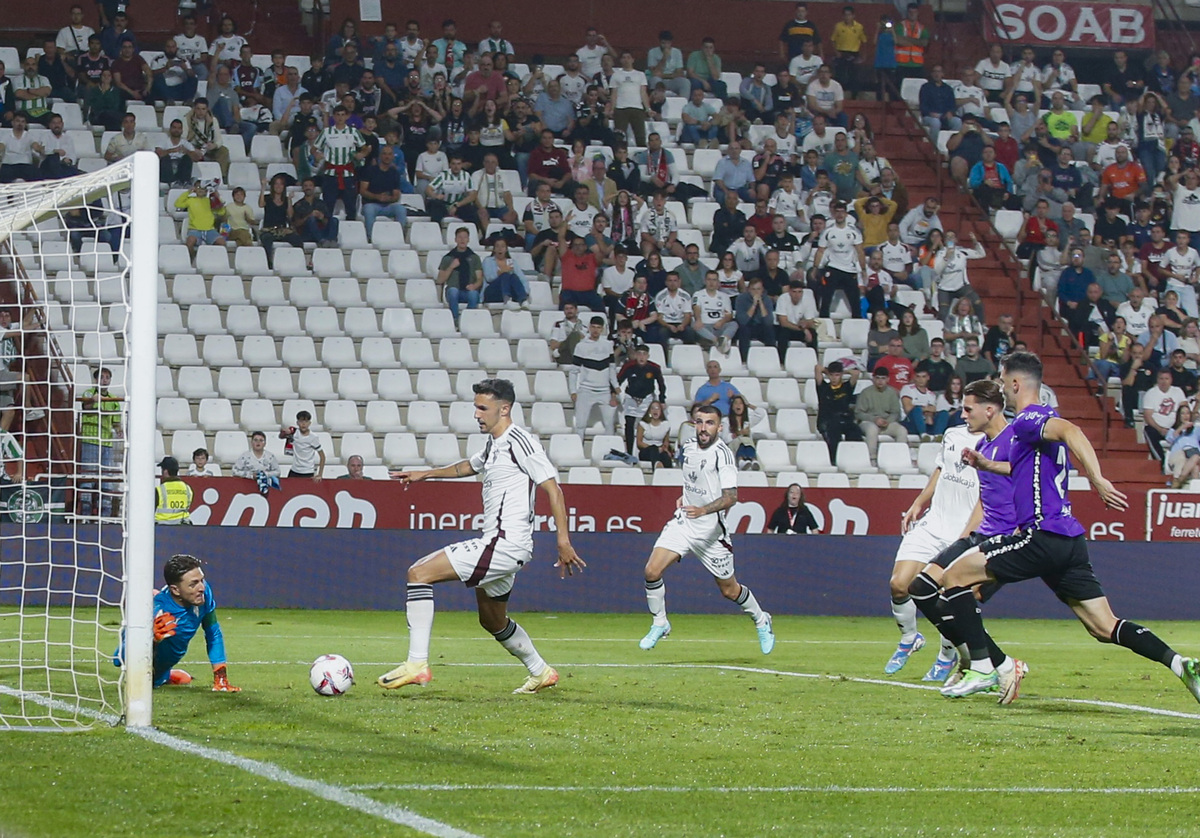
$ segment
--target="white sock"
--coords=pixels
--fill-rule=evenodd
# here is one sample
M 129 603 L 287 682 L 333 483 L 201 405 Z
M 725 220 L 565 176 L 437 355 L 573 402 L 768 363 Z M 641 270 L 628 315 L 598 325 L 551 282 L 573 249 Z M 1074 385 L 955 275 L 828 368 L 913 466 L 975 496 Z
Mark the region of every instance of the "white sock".
M 994 672 L 995 668 L 989 659 L 986 657 L 980 660 L 971 660 L 970 669 L 983 674 L 990 674 Z
M 510 619 L 507 626 L 501 631 L 493 635 L 498 642 L 511 654 L 522 662 L 533 676 L 541 675 L 547 665 L 535 648 L 527 632 L 514 621 Z
M 752 617 L 756 625 L 760 625 L 765 621 L 766 617 L 765 613 L 758 604 L 756 599 L 750 589 L 742 584 L 739 595 L 736 601 L 737 603 L 745 613 Z
M 1176 654 L 1173 659 L 1170 665 L 1171 671 L 1178 677 L 1183 677 L 1183 672 L 1182 657 L 1178 654 Z
M 957 651 L 955 646 L 948 640 L 944 637 L 942 637 L 941 646 L 939 653 L 939 658 L 943 661 L 949 661 L 953 659 Z
M 648 608 L 653 618 L 653 623 L 660 626 L 668 624 L 665 605 L 665 583 L 660 579 L 654 582 L 646 582 L 646 595 Z
M 429 655 L 429 647 L 435 610 L 432 585 L 418 584 L 408 584 L 407 589 L 406 615 L 409 632 L 409 648 L 408 661 L 415 663 L 427 663 Z
M 1003 673 L 1007 673 L 1012 671 L 1015 666 L 1015 660 L 1010 656 L 1006 656 L 1005 658 L 995 669 Z
M 902 601 L 892 600 L 891 607 L 896 622 L 902 633 L 901 643 L 911 643 L 915 640 L 917 633 L 917 619 L 918 611 L 915 604 L 910 597 L 906 596 Z

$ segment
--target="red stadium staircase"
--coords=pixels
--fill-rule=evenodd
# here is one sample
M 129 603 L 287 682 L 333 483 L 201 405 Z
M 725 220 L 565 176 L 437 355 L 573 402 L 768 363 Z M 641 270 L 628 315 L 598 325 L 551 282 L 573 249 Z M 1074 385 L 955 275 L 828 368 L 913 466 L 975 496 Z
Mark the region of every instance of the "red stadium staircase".
M 1148 458 L 1146 446 L 1138 440 L 1134 430 L 1126 428 L 1114 402 L 1094 382 L 1088 383 L 1086 355 L 1058 318 L 1032 289 L 1022 267 L 969 194 L 959 190 L 922 127 L 902 102 L 878 102 L 856 101 L 850 109 L 864 112 L 872 122 L 880 155 L 887 157 L 908 192 L 910 208 L 929 196 L 940 195 L 942 206 L 940 214 L 945 229 L 956 230 L 961 237 L 974 232 L 988 253 L 988 258 L 971 263 L 971 284 L 984 301 L 990 322 L 1002 313 L 1013 313 L 1018 336 L 1043 358 L 1047 382 L 1058 396 L 1060 414 L 1083 428 L 1100 455 L 1106 476 L 1118 484 L 1131 484 L 1134 489 L 1160 488 L 1163 484 L 1160 467 Z

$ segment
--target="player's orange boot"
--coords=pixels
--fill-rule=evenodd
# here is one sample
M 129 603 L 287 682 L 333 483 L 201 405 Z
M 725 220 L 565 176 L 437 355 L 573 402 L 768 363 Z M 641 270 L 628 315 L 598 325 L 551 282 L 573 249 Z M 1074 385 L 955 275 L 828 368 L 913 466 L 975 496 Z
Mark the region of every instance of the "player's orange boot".
M 189 673 L 181 669 L 172 669 L 170 672 L 169 681 L 168 683 L 172 685 L 186 685 L 191 683 L 193 679 Z
M 432 675 L 428 664 L 424 662 L 417 664 L 406 661 L 405 663 L 379 677 L 376 682 L 385 689 L 394 689 L 411 684 L 422 686 L 432 681 Z

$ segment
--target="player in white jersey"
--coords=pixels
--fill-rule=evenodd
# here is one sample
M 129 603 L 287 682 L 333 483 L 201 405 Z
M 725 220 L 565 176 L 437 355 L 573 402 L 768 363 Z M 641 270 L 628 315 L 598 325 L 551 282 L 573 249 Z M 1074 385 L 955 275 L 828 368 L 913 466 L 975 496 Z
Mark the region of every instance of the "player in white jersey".
M 925 645 L 925 639 L 917 629 L 918 610 L 909 593 L 909 586 L 920 572 L 940 553 L 963 535 L 979 500 L 979 477 L 976 470 L 962 461 L 962 451 L 966 448 L 974 449 L 983 437 L 962 426 L 947 430 L 932 474 L 926 486 L 903 515 L 902 524 L 903 539 L 897 553 L 890 582 L 892 611 L 902 636 L 896 650 L 885 666 L 885 674 L 894 674 L 904 667 L 910 656 Z M 958 655 L 953 643 L 942 637 L 941 651 L 922 681 L 945 681 L 957 662 Z M 928 504 L 929 512 L 921 517 Z
M 431 681 L 428 657 L 434 613 L 433 584 L 457 579 L 475 588 L 480 622 L 503 647 L 525 664 L 530 676 L 513 693 L 533 693 L 558 683 L 558 673 L 541 658 L 525 630 L 507 616 L 507 603 L 517 571 L 532 559 L 535 486 L 542 489 L 548 497 L 557 532 L 558 560 L 555 565 L 564 577 L 586 566 L 570 543 L 564 497 L 555 477 L 557 473 L 537 439 L 510 421 L 515 395 L 512 383 L 504 379 L 486 379 L 473 385 L 475 416 L 482 432 L 490 436 L 484 448 L 464 461 L 430 471 L 398 472 L 392 475 L 406 484 L 428 479 L 463 477 L 483 473 L 483 528 L 481 537 L 454 543 L 419 560 L 409 568 L 407 576 L 407 620 L 409 631 L 409 653 L 405 663 L 378 678 L 379 686 L 389 689 Z
M 682 443 L 684 485 L 675 513 L 658 538 L 645 567 L 645 586 L 648 606 L 654 623 L 639 644 L 643 650 L 651 649 L 672 630 L 665 609 L 665 588 L 662 578 L 665 569 L 688 553 L 694 554 L 714 577 L 722 594 L 739 605 L 755 622 L 761 649 L 764 654 L 770 653 L 775 643 L 770 614 L 761 609 L 750 589 L 738 583 L 735 577 L 731 536 L 725 525 L 725 512 L 737 502 L 738 473 L 733 453 L 719 437 L 721 411 L 712 405 L 698 405 L 693 412 L 696 438 Z

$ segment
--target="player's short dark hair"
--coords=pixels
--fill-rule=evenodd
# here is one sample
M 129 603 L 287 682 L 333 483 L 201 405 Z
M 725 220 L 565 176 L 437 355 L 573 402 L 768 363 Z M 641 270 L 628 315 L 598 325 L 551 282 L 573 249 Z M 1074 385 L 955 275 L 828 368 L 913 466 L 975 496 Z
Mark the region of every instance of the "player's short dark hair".
M 1005 374 L 1015 374 L 1027 376 L 1034 379 L 1040 383 L 1043 378 L 1043 365 L 1038 356 L 1034 353 L 1023 351 L 1014 351 L 1004 356 L 1002 360 L 1002 369 Z
M 605 318 L 601 315 L 597 315 L 592 317 L 589 321 L 589 325 L 595 325 L 604 326 L 607 322 Z
M 311 413 L 306 410 L 302 410 L 297 412 L 296 417 L 297 421 L 303 420 L 307 420 L 311 421 L 312 417 Z
M 992 379 L 980 379 L 967 384 L 963 391 L 963 396 L 971 396 L 980 401 L 1003 407 L 1004 403 L 1003 391 L 997 382 Z
M 841 361 L 832 361 L 826 368 L 826 372 L 831 373 L 841 373 L 845 370 Z
M 711 414 L 716 416 L 719 423 L 724 417 L 722 411 L 713 404 L 701 404 L 693 406 L 693 414 Z
M 499 401 L 512 405 L 516 400 L 514 386 L 510 380 L 499 378 L 488 378 L 480 381 L 473 385 L 473 392 L 478 395 L 488 395 Z
M 184 575 L 192 570 L 200 567 L 202 563 L 198 558 L 188 554 L 175 554 L 164 565 L 163 574 L 165 582 L 169 585 L 175 585 L 179 583 Z
M 194 450 L 192 455 L 193 459 L 198 456 L 202 454 L 206 457 L 210 456 L 208 451 L 205 447 L 201 447 Z

